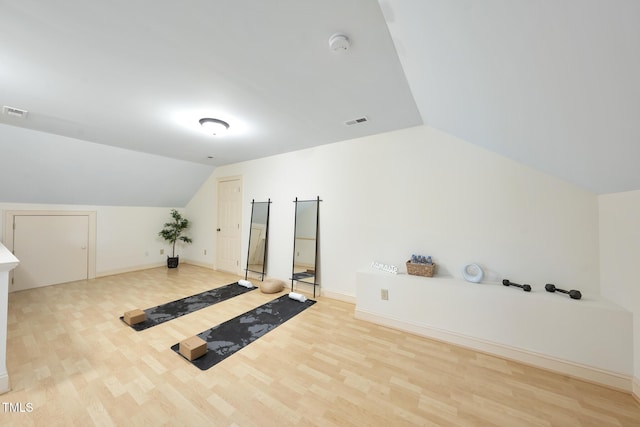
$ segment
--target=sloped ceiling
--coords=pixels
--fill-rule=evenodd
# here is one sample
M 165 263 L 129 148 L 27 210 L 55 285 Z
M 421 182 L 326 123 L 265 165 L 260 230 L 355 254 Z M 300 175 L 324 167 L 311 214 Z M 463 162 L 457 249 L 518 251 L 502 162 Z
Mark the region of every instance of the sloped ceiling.
M 186 3 L 161 0 L 90 2 L 79 0 L 0 0 L 0 104 L 29 110 L 26 120 L 0 114 L 0 180 L 13 184 L 0 186 L 0 202 L 103 204 L 142 206 L 183 206 L 216 166 L 408 127 L 424 123 L 600 194 L 640 188 L 640 174 L 635 164 L 640 156 L 640 83 L 640 2 L 633 0 L 501 0 L 396 0 L 250 1 L 194 0 Z M 197 123 L 202 116 L 227 120 L 231 126 L 226 136 L 214 137 L 204 133 Z M 342 54 L 329 50 L 329 37 L 338 31 L 350 36 L 351 48 Z M 366 116 L 368 122 L 348 127 L 345 121 Z M 123 182 L 136 187 L 124 192 L 117 186 Z
M 640 29 L 640 2 L 635 0 L 552 0 L 385 0 L 380 3 L 424 123 L 563 179 L 595 193 L 608 193 L 640 189 Z
M 211 175 L 213 168 L 207 165 L 124 149 L 22 128 L 0 124 L 0 149 L 2 165 L 0 169 L 0 189 L 1 201 L 17 203 L 59 204 L 84 205 L 181 207 L 186 205 L 203 182 Z

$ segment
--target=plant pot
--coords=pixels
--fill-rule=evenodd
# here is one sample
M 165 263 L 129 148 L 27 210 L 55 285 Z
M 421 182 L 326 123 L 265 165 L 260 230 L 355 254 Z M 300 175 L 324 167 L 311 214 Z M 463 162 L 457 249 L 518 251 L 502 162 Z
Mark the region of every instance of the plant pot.
M 179 263 L 179 256 L 173 257 L 169 257 L 168 255 L 167 260 L 167 267 L 170 268 L 177 268 Z

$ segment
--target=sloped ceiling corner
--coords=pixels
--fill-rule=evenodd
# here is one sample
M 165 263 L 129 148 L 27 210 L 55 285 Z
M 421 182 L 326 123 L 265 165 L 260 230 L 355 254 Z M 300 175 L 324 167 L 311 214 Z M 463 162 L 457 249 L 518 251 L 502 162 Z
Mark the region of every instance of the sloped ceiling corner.
M 565 0 L 543 1 L 521 0 L 381 0 L 380 4 L 418 107 L 426 124 L 516 160 L 598 194 L 640 189 L 640 169 L 637 164 L 640 154 L 640 25 L 640 2 L 633 0 Z
M 0 170 L 0 202 L 47 204 L 95 205 L 162 207 L 184 207 L 214 170 L 212 166 L 88 142 L 82 140 L 0 124 L 0 151 L 2 155 L 2 166 Z

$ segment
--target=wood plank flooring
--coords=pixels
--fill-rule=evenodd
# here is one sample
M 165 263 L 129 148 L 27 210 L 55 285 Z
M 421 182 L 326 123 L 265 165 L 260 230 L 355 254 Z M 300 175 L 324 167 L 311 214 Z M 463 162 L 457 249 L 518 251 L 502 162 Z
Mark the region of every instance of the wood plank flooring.
M 354 319 L 354 305 L 318 296 L 318 303 L 207 371 L 200 371 L 169 349 L 171 345 L 279 296 L 251 292 L 138 333 L 118 320 L 123 312 L 134 308 L 147 308 L 235 281 L 238 277 L 182 263 L 178 269 L 159 268 L 19 292 L 9 295 L 7 364 L 13 390 L 0 396 L 0 402 L 33 406 L 33 411 L 11 412 L 4 403 L 0 408 L 0 426 L 290 426 L 492 426 L 640 426 L 640 404 L 630 395 L 509 361 Z

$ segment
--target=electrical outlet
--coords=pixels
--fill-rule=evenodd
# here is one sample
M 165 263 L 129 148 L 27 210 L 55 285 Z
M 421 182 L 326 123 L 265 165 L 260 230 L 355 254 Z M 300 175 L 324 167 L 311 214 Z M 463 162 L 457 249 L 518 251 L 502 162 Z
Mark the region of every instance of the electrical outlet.
M 381 299 L 384 300 L 388 300 L 388 290 L 386 289 L 381 289 Z
M 160 254 L 163 255 L 164 253 L 164 249 L 160 249 Z

